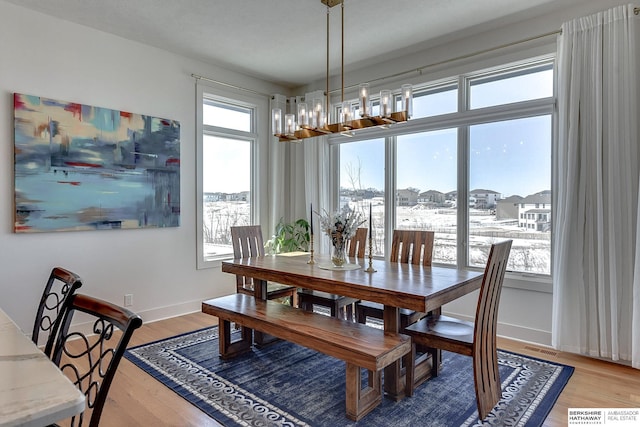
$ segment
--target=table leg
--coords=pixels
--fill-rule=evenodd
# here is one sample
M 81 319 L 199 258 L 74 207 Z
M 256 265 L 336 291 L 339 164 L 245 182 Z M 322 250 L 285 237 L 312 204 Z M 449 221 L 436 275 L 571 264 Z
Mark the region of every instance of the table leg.
M 271 344 L 279 339 L 268 334 L 257 331 L 254 331 L 254 341 L 255 345 L 259 348 L 266 345 Z M 254 279 L 254 296 L 256 299 L 267 300 L 267 281 L 256 279 Z
M 384 371 L 384 390 L 387 397 L 393 400 L 398 401 L 404 397 L 404 392 L 405 388 L 403 383 L 404 379 L 401 373 L 401 363 L 399 359 L 397 361 L 387 366 Z M 400 329 L 400 315 L 399 308 L 385 305 L 383 314 L 384 332 L 398 333 Z
M 441 369 L 442 359 L 442 350 L 437 348 L 432 350 L 432 370 L 431 374 L 433 378 L 439 375 Z M 438 308 L 431 311 L 430 314 L 435 315 L 441 315 L 442 311 L 442 307 L 438 307 Z

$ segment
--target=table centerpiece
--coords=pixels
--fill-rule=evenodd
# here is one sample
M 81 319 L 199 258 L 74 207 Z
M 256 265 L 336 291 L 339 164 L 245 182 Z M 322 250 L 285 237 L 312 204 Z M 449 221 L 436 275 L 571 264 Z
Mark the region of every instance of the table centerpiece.
M 346 262 L 347 241 L 354 236 L 358 227 L 365 222 L 359 213 L 352 210 L 346 205 L 343 208 L 331 214 L 324 209 L 322 213 L 318 213 L 322 229 L 327 235 L 331 239 L 332 247 L 331 257 L 332 263 L 335 267 L 343 267 Z

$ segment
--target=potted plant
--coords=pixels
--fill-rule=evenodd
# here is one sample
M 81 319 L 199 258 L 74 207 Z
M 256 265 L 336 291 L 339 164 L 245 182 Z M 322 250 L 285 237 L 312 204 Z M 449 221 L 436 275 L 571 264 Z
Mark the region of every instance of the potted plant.
M 270 240 L 266 242 L 265 246 L 268 252 L 273 254 L 298 251 L 308 251 L 310 238 L 309 228 L 309 222 L 305 219 L 299 219 L 293 222 L 287 223 L 281 218 L 275 228 L 275 233 Z

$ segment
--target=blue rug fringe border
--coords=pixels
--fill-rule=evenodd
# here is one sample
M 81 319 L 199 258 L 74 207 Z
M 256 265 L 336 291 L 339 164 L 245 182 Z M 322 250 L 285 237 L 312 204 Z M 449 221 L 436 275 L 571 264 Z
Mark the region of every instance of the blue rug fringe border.
M 553 408 L 554 405 L 549 402 L 554 403 L 568 383 L 575 370 L 575 367 L 558 362 L 556 362 L 529 355 L 524 355 L 512 351 L 497 349 L 501 352 L 519 356 L 525 356 L 530 359 L 554 365 L 563 368 L 558 378 L 554 383 L 550 390 L 541 401 L 541 407 L 544 403 L 546 410 L 539 410 L 529 418 L 528 422 L 537 421 L 541 426 Z

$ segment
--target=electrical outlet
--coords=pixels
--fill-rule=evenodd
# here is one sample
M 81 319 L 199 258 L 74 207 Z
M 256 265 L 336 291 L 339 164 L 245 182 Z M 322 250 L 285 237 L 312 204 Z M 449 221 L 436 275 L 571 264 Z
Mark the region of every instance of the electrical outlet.
M 125 307 L 129 307 L 133 305 L 133 294 L 125 294 L 124 297 L 124 305 Z

